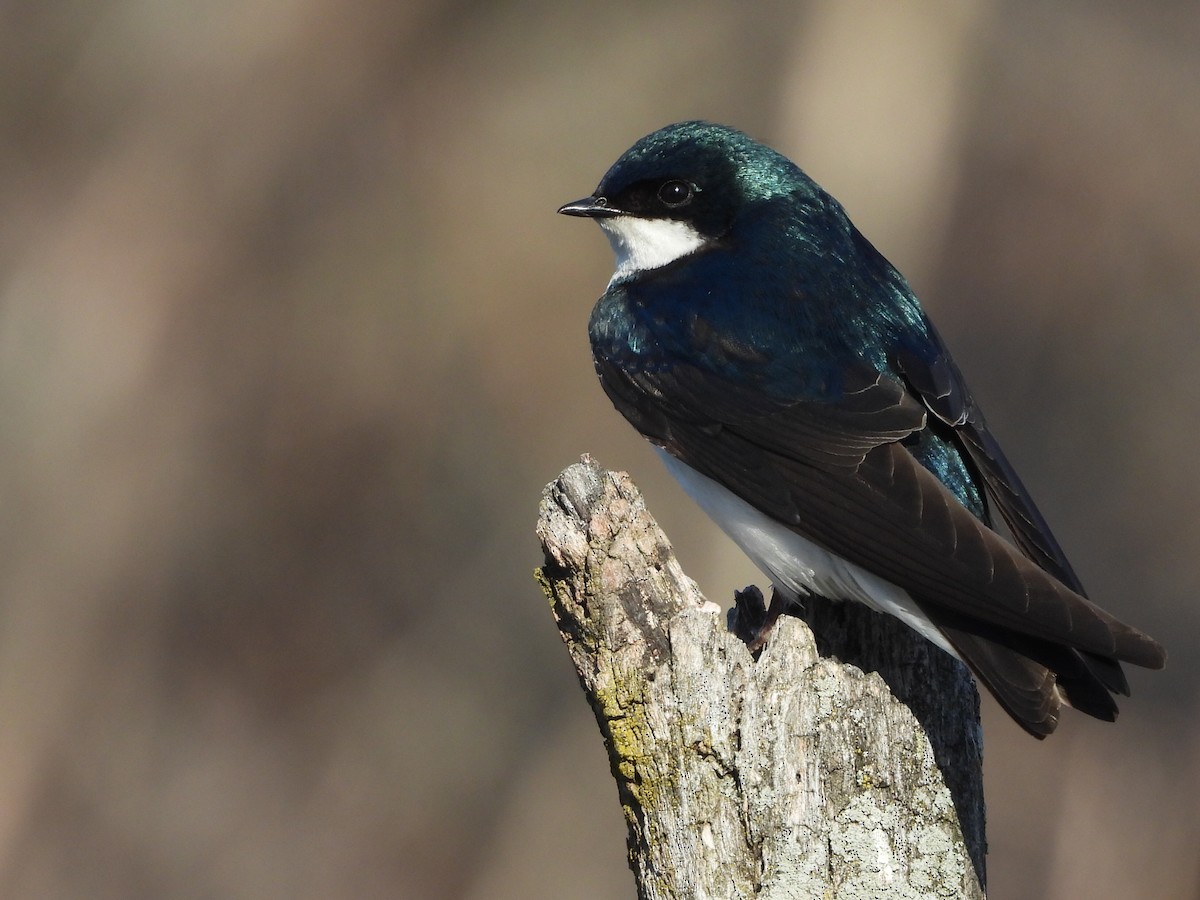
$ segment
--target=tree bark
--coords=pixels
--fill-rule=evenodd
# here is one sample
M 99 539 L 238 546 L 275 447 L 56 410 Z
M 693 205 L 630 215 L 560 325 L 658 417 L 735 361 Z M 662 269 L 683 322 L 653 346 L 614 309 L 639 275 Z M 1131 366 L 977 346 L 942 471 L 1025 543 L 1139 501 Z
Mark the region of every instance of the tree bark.
M 710 898 L 982 898 L 984 894 L 984 813 L 977 692 L 964 666 L 896 622 L 852 603 L 809 602 L 802 620 L 784 616 L 756 660 L 687 576 L 627 475 L 607 472 L 585 456 L 545 489 L 537 529 L 547 560 L 538 574 L 605 740 L 628 828 L 630 862 L 642 900 Z

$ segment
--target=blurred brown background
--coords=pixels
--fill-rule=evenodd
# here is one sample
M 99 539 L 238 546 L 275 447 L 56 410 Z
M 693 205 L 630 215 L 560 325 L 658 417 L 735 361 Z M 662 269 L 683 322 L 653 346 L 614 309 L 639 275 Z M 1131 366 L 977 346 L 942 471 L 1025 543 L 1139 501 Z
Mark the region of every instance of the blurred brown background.
M 591 225 L 554 216 L 556 205 L 586 193 L 631 141 L 666 122 L 698 116 L 735 124 L 789 154 L 845 203 L 861 229 L 909 276 L 947 338 L 1002 440 L 1097 600 L 1165 641 L 1173 655 L 1164 674 L 1132 673 L 1135 694 L 1115 727 L 1072 716 L 1042 745 L 986 706 L 992 897 L 1200 897 L 1200 725 L 1196 724 L 1200 481 L 1193 456 L 1200 402 L 1200 8 L 1193 2 L 712 2 L 407 2 L 303 0 L 192 3 L 11 1 L 0 8 L 0 895 L 9 898 L 632 898 L 621 816 L 598 735 L 531 573 L 540 560 L 532 530 L 541 486 L 583 451 L 632 472 L 706 594 L 723 602 L 756 575 L 691 507 L 595 385 L 586 342 L 586 315 L 612 270 L 608 247 Z

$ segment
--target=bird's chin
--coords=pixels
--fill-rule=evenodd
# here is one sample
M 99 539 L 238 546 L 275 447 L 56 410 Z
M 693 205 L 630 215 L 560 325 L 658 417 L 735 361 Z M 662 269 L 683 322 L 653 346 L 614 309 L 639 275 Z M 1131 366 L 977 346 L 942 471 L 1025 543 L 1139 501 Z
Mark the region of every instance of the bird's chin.
M 641 272 L 660 268 L 699 250 L 707 243 L 707 239 L 688 223 L 671 219 L 649 219 L 622 215 L 596 220 L 607 236 L 616 258 L 615 280 L 627 278 Z

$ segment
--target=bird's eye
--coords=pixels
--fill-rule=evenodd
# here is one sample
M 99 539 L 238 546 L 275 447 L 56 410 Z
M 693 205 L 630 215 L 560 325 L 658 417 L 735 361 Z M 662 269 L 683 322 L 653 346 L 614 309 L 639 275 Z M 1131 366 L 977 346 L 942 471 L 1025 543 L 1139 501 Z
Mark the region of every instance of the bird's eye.
M 693 187 L 688 183 L 681 180 L 670 180 L 661 185 L 657 193 L 659 200 L 668 207 L 673 208 L 682 206 L 690 201 L 693 195 Z

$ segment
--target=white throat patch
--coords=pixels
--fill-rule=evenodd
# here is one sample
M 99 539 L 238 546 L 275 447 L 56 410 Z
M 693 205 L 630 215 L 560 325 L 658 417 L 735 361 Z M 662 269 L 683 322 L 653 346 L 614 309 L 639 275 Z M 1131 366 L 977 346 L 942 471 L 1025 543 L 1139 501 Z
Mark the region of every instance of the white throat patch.
M 611 284 L 642 271 L 660 268 L 703 247 L 708 240 L 689 224 L 671 219 L 646 219 L 623 215 L 596 220 L 604 231 L 616 256 L 616 267 Z

